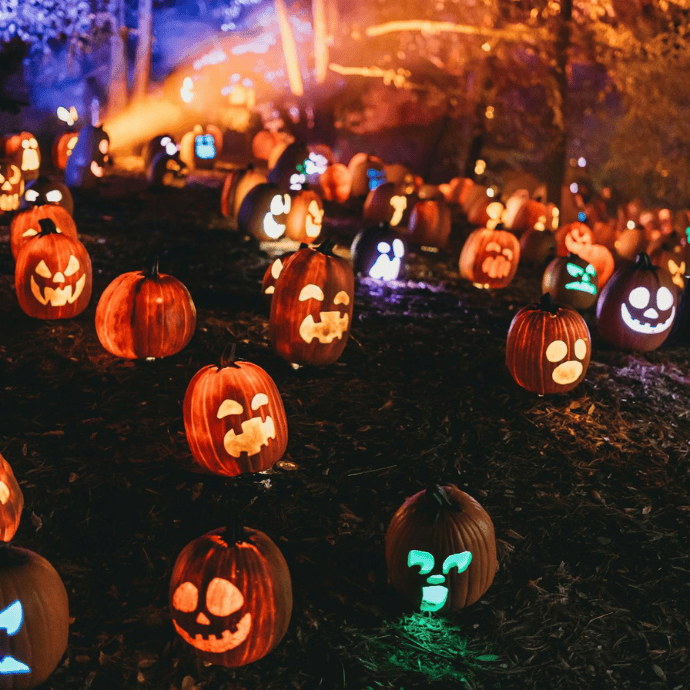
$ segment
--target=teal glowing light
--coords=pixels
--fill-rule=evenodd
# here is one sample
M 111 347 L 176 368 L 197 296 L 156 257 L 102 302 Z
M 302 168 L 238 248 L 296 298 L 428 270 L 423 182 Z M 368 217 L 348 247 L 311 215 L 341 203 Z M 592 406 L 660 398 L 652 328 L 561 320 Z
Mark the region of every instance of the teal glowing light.
M 593 282 L 596 277 L 596 270 L 592 264 L 588 264 L 584 269 L 580 266 L 574 263 L 569 262 L 566 266 L 567 272 L 576 280 L 568 283 L 564 286 L 566 290 L 573 290 L 586 292 L 592 295 L 596 295 L 597 291 L 597 287 Z
M 408 555 L 407 563 L 409 567 L 420 566 L 420 574 L 427 574 L 433 569 L 435 561 L 433 555 L 425 551 L 411 550 Z
M 463 572 L 470 566 L 472 555 L 468 550 L 460 553 L 450 555 L 444 561 L 442 570 L 445 575 L 453 568 L 457 568 L 458 575 Z
M 420 610 L 426 612 L 435 612 L 441 609 L 446 603 L 448 595 L 448 588 L 440 585 L 433 585 L 435 586 L 423 587 L 422 590 L 422 599 L 420 607 Z
M 429 575 L 426 579 L 427 586 L 422 586 L 422 598 L 420 606 L 420 610 L 424 612 L 435 612 L 440 610 L 446 603 L 449 591 L 445 584 L 447 574 L 455 567 L 459 574 L 465 571 L 471 563 L 472 555 L 468 550 L 463 552 L 449 555 L 444 561 L 442 568 L 443 575 L 437 574 Z M 411 550 L 408 554 L 407 563 L 409 567 L 420 566 L 420 575 L 426 575 L 433 570 L 435 563 L 434 557 L 431 553 L 419 550 Z
M 0 630 L 6 631 L 7 636 L 14 636 L 21 629 L 23 622 L 23 608 L 20 600 L 16 600 L 0 612 Z M 8 655 L 0 658 L 0 675 L 10 675 L 26 673 L 30 673 L 30 667 Z

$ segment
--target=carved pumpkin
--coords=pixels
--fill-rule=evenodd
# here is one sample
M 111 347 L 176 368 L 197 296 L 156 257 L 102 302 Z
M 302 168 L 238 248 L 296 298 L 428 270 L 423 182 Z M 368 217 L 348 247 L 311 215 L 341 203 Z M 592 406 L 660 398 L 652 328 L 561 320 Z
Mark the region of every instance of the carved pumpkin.
M 520 264 L 539 269 L 544 267 L 556 256 L 557 250 L 557 243 L 554 234 L 548 230 L 543 230 L 531 229 L 523 233 L 520 238 Z
M 356 153 L 347 165 L 352 178 L 351 193 L 351 197 L 366 197 L 371 190 L 386 182 L 384 163 L 379 157 L 362 153 Z
M 23 495 L 10 465 L 0 453 L 0 541 L 5 542 L 10 542 L 14 536 L 19 526 L 22 511 L 24 503 Z
M 177 632 L 199 657 L 211 663 L 228 667 L 239 667 L 261 659 L 278 645 L 287 631 L 292 611 L 292 588 L 289 570 L 283 555 L 271 539 L 258 530 L 234 525 L 214 530 L 194 540 L 185 547 L 175 561 L 169 586 L 169 603 L 172 620 Z
M 208 169 L 213 168 L 217 156 L 222 149 L 223 137 L 219 128 L 209 123 L 205 128 L 197 123 L 192 130 L 184 134 L 180 141 L 180 157 L 191 171 L 197 168 Z
M 0 627 L 3 631 L 2 656 L 0 660 L 0 687 L 7 690 L 28 690 L 42 684 L 58 665 L 67 647 L 69 628 L 69 609 L 67 593 L 61 578 L 49 562 L 39 555 L 26 549 L 8 546 L 0 550 Z
M 570 306 L 578 310 L 588 309 L 596 303 L 598 292 L 598 280 L 595 267 L 585 260 L 572 253 L 567 257 L 557 257 L 545 269 L 542 280 L 542 293 L 549 293 L 557 303 Z
M 307 182 L 307 163 L 310 153 L 306 145 L 299 142 L 294 142 L 285 147 L 285 148 L 269 171 L 267 178 L 269 183 L 275 184 L 279 190 L 284 192 L 291 191 L 297 191 L 303 188 Z
M 257 185 L 247 192 L 239 208 L 237 218 L 238 226 L 241 231 L 253 236 L 262 241 L 277 241 L 285 235 L 288 215 L 291 209 L 292 201 L 290 194 L 280 191 L 277 186 L 271 183 L 264 183 Z
M 295 252 L 289 252 L 273 260 L 268 267 L 264 275 L 262 282 L 262 294 L 269 305 L 275 290 L 275 286 L 287 261 Z M 300 248 L 304 248 L 308 245 L 301 245 Z
M 116 356 L 128 359 L 161 358 L 175 354 L 187 345 L 194 333 L 196 325 L 196 310 L 188 290 L 178 279 L 158 271 L 158 256 L 153 256 L 144 270 L 124 273 L 107 286 L 97 304 L 95 320 L 96 331 L 100 342 L 107 351 Z
M 483 228 L 474 231 L 470 234 L 463 247 L 460 255 L 459 266 L 461 277 L 471 281 L 475 286 L 490 289 L 506 287 L 514 278 L 519 264 L 520 252 L 519 242 L 513 234 L 504 230 Z
M 334 201 L 341 204 L 345 203 L 350 197 L 352 188 L 352 175 L 348 167 L 340 163 L 335 163 L 328 166 L 324 172 L 319 176 L 319 186 L 324 198 L 328 201 Z
M 621 349 L 644 352 L 654 350 L 664 342 L 670 333 L 676 311 L 678 291 L 669 272 L 652 264 L 647 254 L 641 252 L 635 264 L 629 264 L 619 267 L 601 292 L 597 306 L 597 329 L 602 338 L 612 345 Z
M 221 213 L 226 217 L 232 219 L 236 219 L 242 202 L 248 192 L 256 186 L 267 182 L 266 176 L 261 172 L 254 169 L 253 165 L 250 164 L 247 168 L 243 168 L 233 170 L 226 176 L 221 194 Z
M 451 216 L 450 209 L 443 199 L 428 199 L 415 202 L 409 217 L 407 229 L 400 232 L 409 243 L 424 246 L 436 247 L 442 249 L 446 247 L 451 234 Z
M 207 471 L 220 475 L 235 476 L 245 472 L 260 472 L 268 469 L 281 459 L 287 446 L 287 421 L 281 397 L 273 380 L 263 369 L 249 362 L 235 360 L 231 357 L 222 357 L 220 366 L 210 365 L 203 368 L 191 380 L 184 397 L 184 421 L 187 440 L 196 462 Z
M 398 187 L 392 182 L 387 182 L 370 191 L 365 200 L 363 210 L 363 218 L 374 223 L 388 223 L 391 227 L 402 226 L 406 225 L 415 200 L 399 192 Z
M 351 254 L 354 271 L 356 275 L 363 275 L 377 280 L 390 281 L 398 279 L 404 266 L 405 245 L 402 239 L 386 224 L 381 223 L 364 229 L 357 234 L 351 246 Z
M 65 181 L 69 187 L 87 188 L 96 185 L 105 173 L 104 165 L 110 162 L 110 140 L 108 135 L 101 126 L 88 125 L 81 130 L 79 137 L 65 168 Z
M 332 244 L 330 240 L 317 248 L 307 248 L 297 251 L 286 264 L 277 282 L 271 304 L 269 328 L 273 349 L 282 358 L 294 364 L 324 365 L 335 363 L 342 353 L 348 340 L 352 318 L 354 295 L 354 276 L 350 265 L 343 259 L 332 254 Z
M 273 149 L 279 144 L 286 144 L 287 134 L 279 132 L 274 132 L 267 130 L 261 130 L 253 137 L 252 144 L 252 153 L 256 159 L 267 161 L 269 158 Z
M 445 486 L 422 491 L 407 499 L 394 515 L 386 533 L 385 546 L 388 579 L 393 588 L 405 599 L 424 612 L 452 613 L 472 604 L 487 591 L 497 571 L 496 544 L 493 524 L 490 517 L 474 498 L 454 486 Z
M 545 204 L 530 198 L 528 190 L 518 190 L 506 201 L 504 214 L 502 220 L 506 228 L 519 235 L 534 228 L 538 223 L 545 227 L 550 213 Z
M 20 206 L 21 198 L 24 191 L 24 182 L 19 166 L 0 160 L 0 214 L 17 210 Z
M 173 137 L 168 134 L 162 134 L 151 139 L 143 148 L 142 155 L 145 169 L 149 169 L 152 161 L 159 153 L 166 152 L 172 155 L 178 152 L 178 148 Z
M 566 256 L 570 253 L 574 253 L 593 265 L 597 272 L 600 291 L 606 284 L 613 272 L 615 263 L 611 252 L 603 245 L 593 244 L 594 238 L 592 230 L 582 222 L 575 222 L 563 226 L 557 231 L 556 236 L 559 256 Z
M 652 263 L 669 271 L 675 284 L 680 291 L 684 289 L 687 275 L 690 271 L 690 249 L 684 242 L 680 235 L 674 232 L 663 236 L 650 243 L 647 249 L 648 254 Z
M 49 218 L 39 220 L 41 231 L 21 248 L 16 258 L 15 275 L 15 288 L 20 307 L 29 316 L 45 319 L 59 319 L 75 317 L 86 308 L 90 299 L 92 288 L 92 270 L 90 258 L 84 246 L 78 240 L 63 233 L 58 232 L 54 222 Z
M 515 381 L 524 388 L 539 395 L 569 392 L 584 379 L 591 356 L 591 339 L 586 323 L 580 314 L 569 306 L 556 304 L 549 293 L 542 295 L 541 302 L 528 305 L 520 309 L 512 320 L 508 334 L 506 348 L 506 364 Z
M 173 146 L 175 152 L 161 151 L 155 155 L 149 166 L 147 174 L 147 181 L 151 187 L 156 187 L 165 186 L 179 189 L 185 186 L 189 171 L 186 165 L 182 160 L 177 149 Z
M 70 216 L 73 216 L 74 208 L 73 198 L 69 189 L 63 181 L 50 177 L 41 175 L 35 180 L 27 185 L 22 198 L 20 208 L 24 209 L 33 206 L 37 206 L 43 204 L 57 204 L 64 208 Z
M 323 204 L 319 195 L 308 188 L 291 193 L 291 202 L 286 221 L 286 238 L 302 243 L 312 244 L 321 240 L 324 213 Z
M 24 131 L 16 134 L 7 134 L 0 138 L 0 157 L 7 160 L 21 169 L 23 178 L 25 182 L 32 181 L 38 177 L 41 160 L 40 150 L 36 138 L 29 132 Z
M 61 206 L 55 203 L 49 203 L 29 207 L 16 214 L 10 226 L 10 233 L 11 249 L 13 256 L 16 260 L 20 250 L 26 243 L 41 232 L 40 220 L 45 219 L 52 220 L 58 233 L 62 233 L 74 239 L 78 239 L 76 224 L 70 214 Z
M 79 134 L 76 132 L 68 132 L 59 135 L 54 142 L 51 153 L 53 164 L 56 169 L 63 171 L 66 169 L 67 163 L 78 140 Z

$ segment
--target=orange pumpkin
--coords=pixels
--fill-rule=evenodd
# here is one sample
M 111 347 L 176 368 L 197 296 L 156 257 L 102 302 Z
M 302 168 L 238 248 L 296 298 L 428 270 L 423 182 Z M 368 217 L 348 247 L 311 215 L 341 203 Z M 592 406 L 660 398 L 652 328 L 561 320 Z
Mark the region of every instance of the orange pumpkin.
M 397 185 L 392 182 L 386 182 L 371 190 L 366 197 L 363 209 L 363 218 L 374 223 L 386 223 L 393 227 L 406 225 L 415 199 L 400 193 Z
M 247 168 L 233 170 L 226 176 L 221 193 L 221 211 L 224 216 L 232 219 L 236 219 L 241 204 L 247 193 L 257 185 L 267 182 L 266 176 L 261 172 L 254 169 L 253 165 L 250 164 Z
M 545 227 L 550 214 L 545 204 L 530 198 L 529 193 L 525 190 L 518 190 L 506 201 L 503 219 L 506 228 L 514 232 L 518 235 L 533 228 L 540 223 Z
M 345 203 L 350 196 L 352 187 L 352 176 L 348 167 L 340 163 L 335 163 L 328 166 L 324 172 L 319 176 L 319 186 L 325 199 L 329 201 L 334 201 L 341 204 Z
M 65 171 L 68 160 L 78 140 L 78 132 L 67 132 L 58 136 L 54 142 L 51 150 L 53 165 L 59 170 Z
M 4 457 L 0 454 L 0 541 L 5 542 L 10 542 L 14 536 L 18 528 L 24 503 L 23 495 L 11 467 Z
M 421 200 L 414 204 L 411 212 L 406 230 L 402 229 L 402 234 L 409 243 L 418 245 L 435 247 L 443 249 L 448 243 L 451 232 L 451 215 L 449 205 L 442 199 Z
M 32 238 L 39 234 L 41 230 L 40 221 L 47 218 L 53 221 L 56 227 L 56 231 L 78 240 L 76 224 L 67 210 L 57 203 L 49 203 L 37 206 L 31 206 L 17 213 L 13 219 L 10 228 L 10 237 L 12 254 L 16 261 L 20 249 Z
M 14 134 L 8 134 L 0 137 L 0 156 L 21 169 L 23 178 L 25 182 L 32 181 L 38 177 L 41 160 L 40 150 L 36 138 L 29 132 L 24 131 Z
M 556 232 L 556 237 L 559 256 L 566 256 L 571 252 L 581 256 L 580 252 L 584 247 L 592 244 L 594 240 L 592 231 L 586 224 L 579 222 L 574 222 L 561 226 Z
M 348 165 L 352 180 L 351 196 L 356 197 L 366 197 L 369 192 L 381 184 L 386 182 L 384 166 L 383 160 L 376 156 L 363 153 L 358 153 L 353 156 Z
M 312 244 L 320 241 L 323 227 L 324 208 L 321 198 L 317 193 L 309 189 L 303 189 L 291 193 L 291 204 L 286 220 L 285 234 L 287 238 L 300 243 Z
M 616 240 L 614 245 L 617 255 L 622 259 L 629 261 L 635 261 L 637 255 L 646 249 L 648 241 L 644 228 L 638 224 L 633 227 L 626 227 L 620 234 Z
M 0 214 L 17 210 L 20 206 L 22 195 L 24 192 L 24 182 L 21 171 L 19 167 L 9 162 L 0 160 Z
M 460 255 L 459 268 L 461 277 L 471 281 L 475 286 L 489 289 L 506 287 L 515 276 L 518 267 L 520 256 L 520 246 L 516 237 L 510 232 L 500 229 L 490 229 L 484 228 L 476 230 L 470 234 L 463 247 Z

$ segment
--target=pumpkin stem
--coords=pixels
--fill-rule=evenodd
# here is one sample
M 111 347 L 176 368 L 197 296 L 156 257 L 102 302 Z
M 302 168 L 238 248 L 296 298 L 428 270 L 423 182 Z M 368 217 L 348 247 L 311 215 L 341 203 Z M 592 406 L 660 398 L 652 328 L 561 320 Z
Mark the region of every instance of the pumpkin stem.
M 542 311 L 547 311 L 554 315 L 558 313 L 559 306 L 554 300 L 552 295 L 547 292 L 542 295 L 540 301 L 540 307 Z
M 238 510 L 237 511 L 232 505 L 230 508 L 224 536 L 224 539 L 228 545 L 233 545 L 238 543 L 247 541 L 247 537 L 243 521 Z
M 433 484 L 426 489 L 427 504 L 432 512 L 433 516 L 432 518 L 434 525 L 439 518 L 442 512 L 449 510 L 459 510 L 459 506 L 452 502 L 449 498 L 444 488 L 437 484 Z
M 328 256 L 333 256 L 334 254 L 333 249 L 336 243 L 333 238 L 329 238 L 317 247 L 315 249 L 320 252 Z
M 159 255 L 155 253 L 151 254 L 146 258 L 143 273 L 145 277 L 154 279 L 159 277 Z
M 656 270 L 656 267 L 654 267 L 648 254 L 644 252 L 637 254 L 635 268 L 647 269 Z
M 220 358 L 220 368 L 230 367 L 234 367 L 238 368 L 238 365 L 236 363 L 236 355 L 237 345 L 236 341 L 231 343 L 227 344 L 224 348 Z
M 58 233 L 57 227 L 54 221 L 50 218 L 43 218 L 38 221 L 41 229 L 39 236 L 44 236 L 49 234 Z

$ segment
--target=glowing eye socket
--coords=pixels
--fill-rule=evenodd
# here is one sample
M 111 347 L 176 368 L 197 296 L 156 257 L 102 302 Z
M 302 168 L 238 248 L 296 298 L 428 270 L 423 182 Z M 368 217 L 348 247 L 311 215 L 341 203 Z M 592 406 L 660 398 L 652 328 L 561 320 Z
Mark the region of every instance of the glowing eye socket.
M 64 273 L 65 276 L 70 276 L 77 272 L 80 268 L 80 264 L 78 260 L 72 255 L 70 255 L 69 261 Z
M 0 503 L 6 504 L 10 496 L 10 492 L 9 488 L 4 481 L 0 481 Z
M 578 339 L 574 345 L 574 351 L 577 358 L 581 360 L 585 358 L 587 351 L 587 345 L 586 341 L 582 339 Z
M 276 259 L 271 266 L 271 273 L 272 277 L 276 280 L 278 279 L 282 271 L 283 265 L 282 261 L 280 259 Z
M 404 255 L 404 245 L 401 239 L 395 239 L 393 242 L 393 249 L 394 255 L 398 258 L 402 258 Z
M 549 362 L 557 362 L 563 360 L 567 356 L 568 348 L 565 342 L 560 340 L 556 340 L 549 344 L 546 350 L 546 357 Z
M 284 194 L 286 195 L 283 195 L 283 205 L 284 213 L 288 213 L 291 209 L 291 198 L 288 194 Z
M 52 278 L 52 272 L 48 268 L 44 261 L 45 260 L 41 260 L 34 271 L 39 275 L 45 278 Z
M 657 299 L 656 299 L 659 310 L 664 311 L 668 310 L 672 307 L 673 303 L 673 295 L 669 289 L 665 287 L 661 287 L 657 293 Z
M 234 415 L 242 414 L 244 410 L 243 409 L 242 405 L 236 401 L 227 399 L 221 403 L 217 413 L 217 418 L 221 419 L 227 416 Z
M 345 291 L 341 291 L 336 294 L 334 300 L 334 304 L 337 305 L 342 304 L 349 305 L 350 301 L 349 295 Z
M 38 145 L 38 143 L 36 139 L 35 138 L 31 138 L 29 141 L 29 143 L 32 148 L 36 148 Z
M 501 251 L 501 246 L 496 242 L 491 241 L 486 244 L 485 250 L 488 252 L 500 253 Z
M 409 550 L 407 562 L 408 567 L 420 566 L 420 574 L 424 575 L 425 574 L 430 573 L 434 566 L 434 556 L 430 553 L 418 550 Z
M 323 291 L 317 286 L 313 284 L 307 284 L 301 291 L 299 297 L 299 301 L 305 301 L 309 299 L 315 299 L 319 301 L 324 301 L 324 296 Z
M 28 228 L 23 234 L 22 232 L 22 237 L 31 237 L 37 235 L 38 233 L 35 229 L 31 228 Z M 51 276 L 46 276 L 49 277 Z
M 22 143 L 22 147 L 26 149 L 27 148 L 29 147 L 29 141 L 27 140 L 23 140 Z
M 107 140 L 105 139 L 100 140 L 100 141 L 98 145 L 99 151 L 103 154 L 107 154 L 109 149 L 109 144 Z
M 577 278 L 581 277 L 583 275 L 583 271 L 582 267 L 572 263 L 567 263 L 566 267 L 567 271 L 572 277 Z
M 188 613 L 196 610 L 198 603 L 198 590 L 196 586 L 190 582 L 184 582 L 174 591 L 172 602 L 173 608 L 179 611 Z
M 256 410 L 263 405 L 267 405 L 269 401 L 267 395 L 262 393 L 258 393 L 253 397 L 251 404 L 251 409 Z
M 168 142 L 165 146 L 165 151 L 168 155 L 172 156 L 176 154 L 177 152 L 177 148 L 176 144 L 172 142 Z
M 596 275 L 596 271 L 595 267 L 591 264 L 588 264 L 585 270 L 588 275 L 594 276 Z
M 35 201 L 39 198 L 39 194 L 36 190 L 30 189 L 25 191 L 25 199 L 29 202 L 31 203 Z
M 643 309 L 649 304 L 650 298 L 650 294 L 646 287 L 637 287 L 631 291 L 628 299 L 632 306 L 638 309 Z
M 508 248 L 504 248 L 502 252 L 505 257 L 510 261 L 512 261 L 513 257 L 513 251 Z
M 160 140 L 160 144 L 162 147 L 166 147 L 171 141 L 170 137 L 166 137 L 168 136 L 164 137 Z
M 465 552 L 450 555 L 445 560 L 443 564 L 442 571 L 446 575 L 452 568 L 456 568 L 458 573 L 459 574 L 465 571 L 471 563 L 472 555 L 470 551 L 463 551 Z
M 379 242 L 377 246 L 377 249 L 380 254 L 386 254 L 391 251 L 391 247 L 388 243 L 384 242 Z
M 208 586 L 206 596 L 206 603 L 208 611 L 216 616 L 227 616 L 241 608 L 244 603 L 244 597 L 237 587 L 230 582 L 222 578 L 213 578 Z
M 57 203 L 62 200 L 62 193 L 58 190 L 52 190 L 46 193 L 46 200 L 53 203 Z
M 274 216 L 279 215 L 285 212 L 282 197 L 279 195 L 275 195 L 271 200 L 270 207 L 270 211 Z
M 21 176 L 21 171 L 19 167 L 12 165 L 11 168 L 12 175 L 8 180 L 12 185 L 19 183 Z

